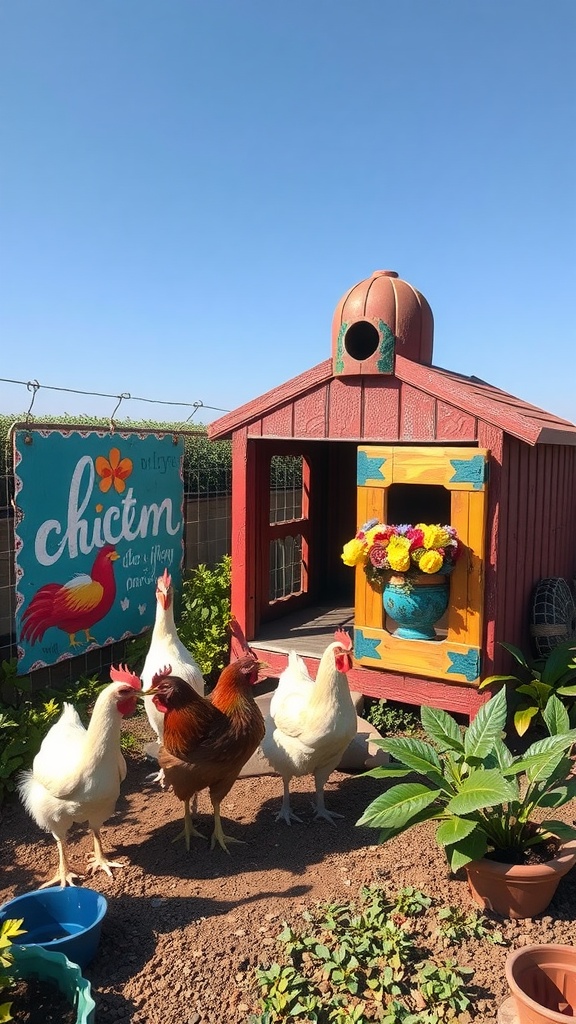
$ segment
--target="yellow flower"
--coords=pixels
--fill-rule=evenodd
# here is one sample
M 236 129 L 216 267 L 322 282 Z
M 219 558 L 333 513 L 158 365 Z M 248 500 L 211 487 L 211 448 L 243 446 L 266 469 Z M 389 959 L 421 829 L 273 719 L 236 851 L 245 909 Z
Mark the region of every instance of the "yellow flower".
M 119 449 L 115 447 L 110 450 L 108 459 L 103 456 L 97 456 L 95 463 L 95 467 L 96 471 L 101 478 L 99 483 L 99 487 L 102 492 L 108 492 L 113 485 L 118 494 L 125 490 L 125 481 L 132 472 L 133 466 L 132 461 L 128 458 L 121 459 Z
M 352 566 L 352 567 L 362 563 L 365 559 L 366 549 L 365 541 L 354 538 L 345 544 L 343 550 L 341 557 L 345 565 Z
M 387 556 L 391 569 L 398 572 L 402 572 L 407 571 L 410 567 L 410 543 L 409 539 L 403 536 L 391 536 L 387 550 Z
M 365 542 L 368 550 L 371 547 L 378 535 L 383 533 L 383 528 L 382 524 L 378 524 L 365 533 Z M 387 538 L 381 538 L 378 542 L 384 547 L 386 547 L 388 542 Z
M 417 529 L 421 529 L 423 533 L 423 546 L 427 549 L 435 549 L 446 546 L 450 540 L 450 535 L 438 525 L 434 525 L 418 524 Z
M 419 567 L 421 571 L 430 574 L 435 574 L 442 568 L 443 562 L 443 558 L 438 551 L 432 550 L 428 550 L 421 558 L 419 562 Z

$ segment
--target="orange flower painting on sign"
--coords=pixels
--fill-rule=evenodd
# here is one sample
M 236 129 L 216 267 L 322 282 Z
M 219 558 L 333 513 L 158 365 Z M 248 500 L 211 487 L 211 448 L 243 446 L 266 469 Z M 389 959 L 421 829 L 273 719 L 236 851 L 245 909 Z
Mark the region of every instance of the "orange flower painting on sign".
M 110 450 L 108 457 L 98 456 L 95 461 L 96 472 L 101 478 L 99 485 L 100 490 L 105 493 L 109 491 L 113 485 L 116 492 L 121 493 L 125 490 L 125 480 L 132 474 L 133 464 L 129 458 L 121 458 L 121 454 L 118 448 L 115 447 Z

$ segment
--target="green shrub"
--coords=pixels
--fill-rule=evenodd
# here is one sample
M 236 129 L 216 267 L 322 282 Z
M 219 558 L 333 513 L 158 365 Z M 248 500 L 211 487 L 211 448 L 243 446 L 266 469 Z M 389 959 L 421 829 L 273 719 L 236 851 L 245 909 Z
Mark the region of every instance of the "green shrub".
M 372 699 L 366 715 L 367 720 L 383 735 L 398 734 L 412 735 L 422 730 L 418 716 L 411 708 L 403 704 L 382 699 Z
M 229 625 L 231 614 L 230 594 L 231 578 L 231 558 L 227 555 L 212 569 L 203 564 L 192 570 L 184 581 L 182 597 L 182 609 L 178 632 L 183 643 L 192 653 L 206 679 L 210 681 L 217 677 L 229 659 L 230 643 Z

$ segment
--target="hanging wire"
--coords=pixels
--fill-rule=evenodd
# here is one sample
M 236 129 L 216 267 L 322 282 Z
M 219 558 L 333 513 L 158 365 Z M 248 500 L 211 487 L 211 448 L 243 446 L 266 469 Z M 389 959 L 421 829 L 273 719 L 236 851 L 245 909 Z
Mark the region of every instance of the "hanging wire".
M 123 400 L 127 400 L 131 399 L 130 393 L 126 392 L 116 396 L 118 400 L 117 404 L 112 413 L 110 419 L 110 432 L 113 433 L 115 428 L 114 418 L 116 413 L 120 406 Z
M 185 422 L 189 422 L 193 417 L 199 408 L 210 408 L 206 406 L 205 407 L 203 401 L 196 401 L 192 412 L 187 418 Z
M 25 421 L 27 427 L 33 418 L 31 414 L 37 393 L 41 386 L 37 380 L 27 381 L 26 384 L 27 390 L 32 393 L 29 407 L 26 414 Z
M 0 382 L 25 386 L 28 391 L 34 391 L 27 415 L 29 417 L 37 392 L 41 387 L 48 390 L 94 397 L 113 398 L 119 400 L 111 418 L 112 420 L 122 401 L 128 400 L 160 405 L 175 406 L 192 408 L 191 418 L 199 408 L 226 413 L 228 409 L 208 405 L 201 401 L 185 402 L 154 399 L 132 395 L 126 391 L 120 395 L 116 394 L 97 392 L 71 388 L 47 385 L 41 385 L 37 380 L 25 381 L 0 377 Z

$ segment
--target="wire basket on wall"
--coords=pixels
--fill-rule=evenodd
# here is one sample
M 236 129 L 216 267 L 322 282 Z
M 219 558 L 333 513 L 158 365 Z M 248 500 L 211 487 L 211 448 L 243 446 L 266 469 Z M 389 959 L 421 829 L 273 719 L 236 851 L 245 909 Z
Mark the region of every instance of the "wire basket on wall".
M 552 577 L 540 580 L 535 589 L 532 604 L 530 631 L 535 654 L 539 657 L 546 657 L 556 647 L 571 640 L 576 640 L 576 606 L 569 585 L 563 577 Z

